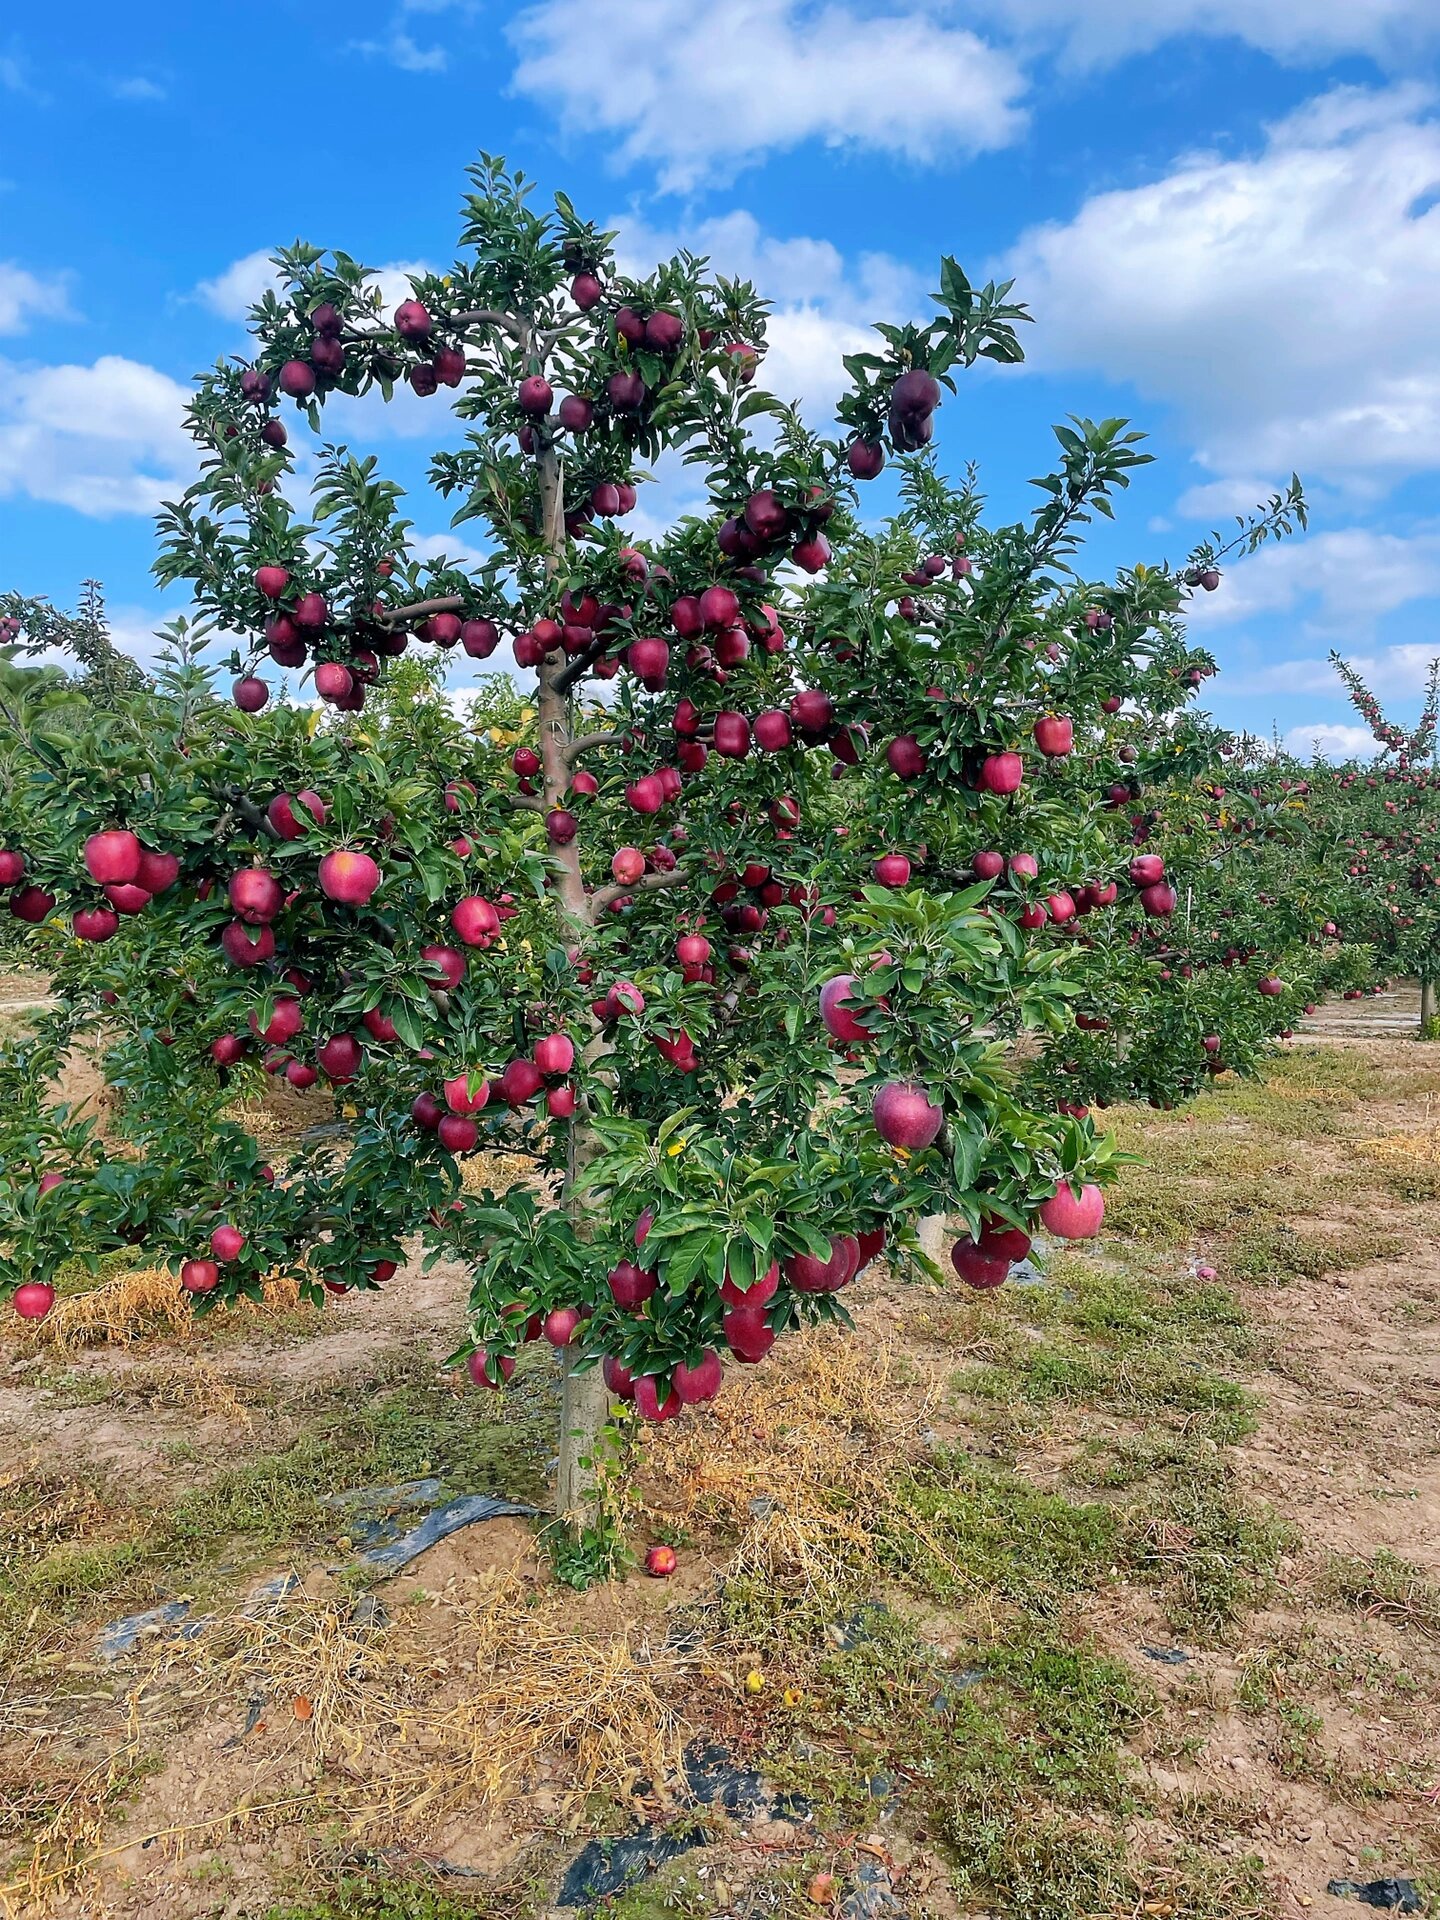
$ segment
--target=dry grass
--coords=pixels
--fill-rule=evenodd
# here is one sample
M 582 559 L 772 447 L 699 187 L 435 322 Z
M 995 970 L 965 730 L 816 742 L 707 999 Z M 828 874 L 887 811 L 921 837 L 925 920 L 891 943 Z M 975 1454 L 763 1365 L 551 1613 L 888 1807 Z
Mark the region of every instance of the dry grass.
M 939 1386 L 882 1343 L 872 1346 L 837 1329 L 817 1329 L 794 1338 L 742 1390 L 723 1394 L 706 1419 L 646 1433 L 645 1504 L 662 1524 L 738 1536 L 729 1570 L 732 1576 L 752 1575 L 804 1594 L 830 1595 L 846 1582 L 847 1570 L 869 1555 L 877 1537 L 870 1516 L 881 1517 L 892 1503 L 894 1473 L 927 1451 L 928 1429 Z
M 267 1283 L 262 1301 L 241 1300 L 232 1307 L 215 1308 L 202 1323 L 196 1318 L 191 1301 L 174 1274 L 161 1269 L 147 1268 L 127 1273 L 85 1291 L 62 1295 L 45 1319 L 33 1324 L 29 1337 L 39 1349 L 65 1356 L 96 1345 L 125 1346 L 156 1335 L 189 1342 L 216 1331 L 219 1324 L 312 1313 L 318 1326 L 321 1310 L 302 1308 L 297 1283 L 286 1279 Z
M 612 1635 L 577 1632 L 568 1600 L 540 1600 L 520 1577 L 498 1571 L 461 1601 L 434 1602 L 440 1631 L 430 1634 L 366 1623 L 349 1599 L 294 1592 L 258 1608 L 242 1606 L 213 1622 L 196 1639 L 162 1644 L 130 1689 L 131 1721 L 124 1744 L 71 1792 L 32 1840 L 25 1866 L 0 1891 L 12 1912 L 43 1913 L 117 1851 L 156 1843 L 177 1860 L 191 1843 L 209 1845 L 228 1831 L 316 1818 L 340 1822 L 350 1835 L 378 1845 L 459 1810 L 478 1821 L 543 1781 L 556 1785 L 562 1825 L 579 1825 L 587 1797 L 597 1792 L 626 1799 L 676 1775 L 687 1731 L 662 1697 L 682 1672 L 683 1658 L 633 1626 Z M 263 1717 L 246 1746 L 243 1773 L 249 1785 L 224 1811 L 200 1822 L 140 1833 L 102 1850 L 97 1847 L 116 1780 L 132 1770 L 145 1738 L 146 1716 L 180 1697 L 188 1710 L 233 1720 L 237 1701 L 263 1701 Z
M 1382 1165 L 1402 1167 L 1412 1165 L 1440 1168 L 1440 1124 L 1434 1124 L 1413 1133 L 1403 1132 L 1365 1140 L 1358 1143 L 1362 1155 Z

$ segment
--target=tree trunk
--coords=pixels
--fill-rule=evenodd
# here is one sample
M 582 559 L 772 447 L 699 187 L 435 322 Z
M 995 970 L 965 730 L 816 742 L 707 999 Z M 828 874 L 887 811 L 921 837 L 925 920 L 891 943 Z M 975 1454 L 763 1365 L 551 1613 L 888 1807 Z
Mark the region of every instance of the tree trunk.
M 567 1350 L 564 1354 L 556 1494 L 556 1515 L 579 1530 L 593 1523 L 597 1515 L 594 1462 L 600 1435 L 610 1415 L 611 1401 L 599 1368 L 577 1375 Z M 573 735 L 571 700 L 557 685 L 565 663 L 547 658 L 538 669 L 538 716 L 544 809 L 563 807 L 571 779 L 570 751 Z M 543 446 L 536 458 L 542 526 L 548 551 L 547 569 L 553 578 L 564 552 L 563 473 L 554 446 Z M 584 886 L 577 843 L 550 849 L 558 869 L 554 885 L 560 912 L 576 943 L 583 943 L 591 928 L 591 910 Z M 573 1187 L 595 1150 L 582 1110 L 572 1121 L 567 1170 L 561 1197 L 580 1231 L 584 1231 L 584 1213 L 577 1205 Z M 590 1069 L 608 1048 L 598 1027 L 583 1053 Z
M 1436 981 L 1422 977 L 1420 984 L 1420 1029 L 1423 1034 L 1427 1034 L 1430 1028 L 1430 1023 L 1437 1018 L 1437 1000 Z
M 923 1217 L 917 1226 L 920 1251 L 944 1271 L 948 1257 L 949 1247 L 952 1235 L 948 1216 L 936 1214 Z
M 578 1530 L 594 1522 L 597 1507 L 594 1456 L 600 1435 L 611 1413 L 611 1400 L 599 1367 L 583 1373 L 574 1372 L 568 1348 L 563 1356 L 562 1404 L 555 1507 L 557 1517 Z

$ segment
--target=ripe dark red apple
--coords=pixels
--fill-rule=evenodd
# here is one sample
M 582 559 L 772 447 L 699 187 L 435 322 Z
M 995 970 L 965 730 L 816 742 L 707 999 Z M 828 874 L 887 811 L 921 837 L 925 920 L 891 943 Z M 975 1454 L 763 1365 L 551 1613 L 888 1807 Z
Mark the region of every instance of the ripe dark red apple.
M 427 309 L 419 300 L 412 298 L 400 304 L 394 313 L 394 327 L 403 339 L 422 340 L 429 337 L 432 325 L 431 317 Z
M 628 1260 L 622 1260 L 608 1273 L 607 1280 L 615 1304 L 623 1311 L 631 1312 L 653 1296 L 658 1284 L 658 1274 L 646 1270 Z
M 1073 721 L 1069 718 L 1051 714 L 1041 717 L 1036 723 L 1034 730 L 1034 740 L 1041 753 L 1048 757 L 1056 758 L 1068 756 L 1073 748 Z
M 855 984 L 856 976 L 848 973 L 836 976 L 824 983 L 820 992 L 819 1004 L 822 1021 L 833 1038 L 850 1043 L 866 1041 L 872 1037 L 870 1030 L 850 1007 L 845 1004 Z
M 650 773 L 626 785 L 626 800 L 630 807 L 637 812 L 648 815 L 658 812 L 665 805 L 665 790 L 658 776 Z
M 858 1241 L 848 1236 L 833 1236 L 829 1242 L 830 1250 L 829 1258 L 824 1260 L 804 1252 L 795 1253 L 782 1262 L 782 1270 L 786 1278 L 797 1291 L 812 1293 L 833 1292 L 842 1289 L 853 1277 L 858 1267 L 859 1253 Z
M 179 878 L 180 866 L 179 858 L 172 854 L 156 852 L 142 847 L 134 883 L 152 896 L 167 890 Z
M 76 912 L 71 925 L 77 938 L 90 943 L 102 943 L 113 937 L 119 926 L 119 915 L 111 907 L 94 907 Z
M 885 465 L 885 451 L 882 443 L 856 438 L 849 443 L 846 456 L 848 470 L 856 480 L 868 480 L 879 476 Z
M 16 885 L 23 877 L 26 865 L 24 855 L 14 849 L 0 849 L 0 889 Z
M 987 1289 L 1001 1285 L 1008 1276 L 1010 1261 L 1001 1253 L 987 1250 L 973 1239 L 966 1238 L 957 1242 L 951 1249 L 951 1260 L 957 1274 L 966 1284 L 979 1289 Z
M 790 746 L 792 741 L 791 718 L 781 709 L 770 709 L 758 715 L 753 724 L 753 736 L 756 745 L 765 751 L 774 752 L 782 751 Z
M 637 412 L 643 406 L 646 392 L 643 377 L 639 372 L 628 371 L 612 374 L 607 381 L 607 393 L 612 406 L 619 412 Z
M 266 808 L 267 818 L 279 837 L 288 841 L 300 838 L 310 823 L 323 824 L 327 816 L 327 809 L 319 795 L 310 790 L 303 790 L 295 795 L 283 792 L 273 797 Z
M 834 722 L 835 712 L 833 700 L 827 693 L 817 689 L 806 689 L 796 694 L 790 702 L 789 713 L 794 724 L 808 739 L 819 739 L 827 733 Z
M 283 364 L 278 375 L 278 384 L 281 391 L 292 398 L 307 399 L 314 394 L 316 387 L 316 376 L 314 368 L 308 362 L 292 359 Z
M 682 966 L 702 967 L 710 960 L 713 949 L 710 941 L 701 935 L 682 935 L 677 941 L 675 947 L 675 956 Z
M 716 753 L 728 758 L 741 759 L 748 755 L 751 736 L 750 724 L 745 715 L 735 710 L 724 710 L 716 714 L 713 726 L 713 745 Z
M 780 1274 L 779 1263 L 773 1261 L 766 1272 L 758 1277 L 749 1288 L 743 1289 L 737 1286 L 728 1271 L 721 1288 L 721 1298 L 728 1306 L 761 1309 L 774 1295 L 778 1288 Z
M 498 628 L 491 621 L 484 619 L 466 620 L 461 627 L 461 644 L 464 651 L 470 657 L 484 659 L 494 652 L 501 638 Z
M 361 906 L 367 904 L 379 887 L 383 876 L 376 862 L 368 854 L 348 849 L 340 849 L 330 853 L 319 863 L 318 876 L 321 888 L 328 898 L 342 904 Z
M 222 948 L 232 964 L 245 969 L 256 968 L 274 957 L 275 950 L 275 936 L 269 925 L 249 927 L 237 920 L 228 924 L 221 935 Z
M 567 1119 L 573 1116 L 577 1103 L 577 1098 L 574 1088 L 568 1084 L 560 1084 L 549 1089 L 546 1095 L 546 1108 L 550 1117 L 556 1119 Z
M 209 1293 L 218 1285 L 220 1277 L 219 1268 L 214 1260 L 199 1258 L 185 1261 L 180 1268 L 180 1280 L 183 1288 L 192 1293 Z
M 644 325 L 643 344 L 653 352 L 665 355 L 674 352 L 684 339 L 684 322 L 678 314 L 664 310 L 658 310 L 647 318 Z
M 232 688 L 232 698 L 235 705 L 241 712 L 252 713 L 260 711 L 268 703 L 269 689 L 265 682 L 253 676 L 242 676 L 234 681 Z
M 735 627 L 740 615 L 740 603 L 735 593 L 728 587 L 716 585 L 706 589 L 699 598 L 699 611 L 702 625 L 714 633 Z
M 465 1154 L 473 1151 L 478 1142 L 479 1132 L 476 1123 L 467 1117 L 451 1113 L 444 1113 L 438 1120 L 435 1131 L 440 1142 L 451 1154 Z
M 246 1236 L 232 1224 L 222 1224 L 214 1229 L 210 1237 L 211 1252 L 215 1260 L 222 1263 L 228 1263 L 238 1259 L 246 1244 Z
M 582 311 L 588 311 L 595 307 L 603 297 L 603 288 L 601 283 L 593 273 L 583 271 L 576 274 L 572 280 L 570 288 L 570 295 L 576 306 Z
M 452 1113 L 464 1115 L 479 1111 L 485 1107 L 490 1096 L 490 1086 L 483 1074 L 466 1072 L 445 1080 L 443 1088 L 446 1104 Z
M 1167 917 L 1173 913 L 1177 904 L 1177 896 L 1174 888 L 1163 881 L 1142 888 L 1139 898 L 1145 914 L 1150 918 Z
M 26 1282 L 17 1286 L 12 1296 L 12 1306 L 21 1319 L 38 1320 L 46 1316 L 54 1304 L 55 1290 L 52 1285 L 42 1282 Z
M 515 1058 L 508 1063 L 496 1084 L 500 1097 L 513 1108 L 518 1108 L 529 1102 L 543 1087 L 543 1076 L 531 1059 Z
M 466 945 L 484 947 L 490 944 L 499 931 L 500 919 L 495 907 L 481 896 L 467 896 L 457 903 L 451 914 L 451 924 L 458 938 Z
M 911 368 L 897 378 L 891 392 L 891 406 L 900 413 L 915 418 L 922 418 L 933 412 L 940 403 L 941 391 L 938 383 L 926 369 Z
M 749 1304 L 730 1308 L 723 1316 L 722 1327 L 726 1343 L 736 1360 L 753 1365 L 763 1360 L 773 1347 L 777 1336 L 767 1323 L 763 1306 Z
M 823 534 L 817 532 L 797 543 L 792 552 L 793 562 L 808 574 L 818 573 L 828 565 L 831 558 L 830 544 Z
M 430 971 L 440 973 L 440 984 L 427 983 L 431 992 L 452 991 L 458 987 L 465 974 L 466 968 L 465 956 L 457 949 L 447 945 L 428 943 L 420 949 L 419 959 Z
M 713 1400 L 719 1393 L 723 1384 L 723 1369 L 719 1354 L 712 1349 L 706 1349 L 701 1359 L 693 1368 L 684 1363 L 677 1364 L 673 1376 L 673 1388 L 684 1405 L 697 1405 Z
M 227 1067 L 235 1064 L 244 1056 L 245 1044 L 237 1034 L 225 1034 L 217 1037 L 211 1044 L 209 1051 L 216 1064 Z
M 1065 1183 L 1040 1207 L 1040 1219 L 1047 1229 L 1058 1238 L 1070 1240 L 1094 1237 L 1099 1232 L 1105 1212 L 1103 1194 L 1097 1185 L 1085 1183 L 1078 1198 Z
M 1134 885 L 1143 889 L 1160 883 L 1164 877 L 1164 862 L 1160 856 L 1152 854 L 1141 854 L 1132 860 L 1129 867 L 1129 877 Z
M 1023 782 L 1024 770 L 1022 756 L 1012 751 L 1005 751 L 985 757 L 981 767 L 978 784 L 982 790 L 997 795 L 1008 795 L 1017 791 Z
M 521 411 L 532 417 L 542 418 L 549 413 L 553 400 L 553 391 L 548 381 L 539 375 L 531 375 L 522 380 L 517 391 L 517 403 Z
M 437 1128 L 440 1120 L 444 1117 L 445 1109 L 440 1100 L 434 1095 L 428 1092 L 422 1092 L 412 1101 L 411 1112 L 412 1121 L 423 1131 L 434 1132 Z
M 630 643 L 625 663 L 650 691 L 659 691 L 665 683 L 669 662 L 669 647 L 665 641 L 657 637 L 641 637 Z
M 486 1347 L 480 1346 L 467 1358 L 466 1367 L 468 1376 L 473 1384 L 499 1391 L 513 1376 L 517 1362 L 513 1355 L 503 1354 L 491 1356 Z
M 251 926 L 272 922 L 284 904 L 284 891 L 278 880 L 267 869 L 253 867 L 240 870 L 231 877 L 227 888 L 230 904 L 239 918 Z
M 914 735 L 902 735 L 891 741 L 886 750 L 886 761 L 892 772 L 903 780 L 912 781 L 919 778 L 926 765 L 926 756 Z
M 124 830 L 108 830 L 91 835 L 86 841 L 83 855 L 86 868 L 91 878 L 99 884 L 128 884 L 136 881 L 141 853 L 140 842 L 134 833 Z
M 881 856 L 873 865 L 873 876 L 879 885 L 894 889 L 904 888 L 911 878 L 911 863 L 906 856 L 895 852 Z
M 106 898 L 112 908 L 121 916 L 139 915 L 150 902 L 151 897 L 147 890 L 135 884 L 125 885 L 112 884 L 103 888 Z
M 545 1316 L 542 1327 L 543 1337 L 557 1349 L 568 1346 L 574 1339 L 581 1323 L 581 1315 L 577 1309 L 568 1307 L 558 1307 L 550 1310 Z
M 544 821 L 547 837 L 551 844 L 558 847 L 570 844 L 575 838 L 579 830 L 579 821 L 573 812 L 562 808 L 554 808 L 547 812 Z
M 654 1545 L 648 1549 L 645 1560 L 645 1572 L 652 1578 L 668 1578 L 675 1573 L 678 1563 L 676 1551 L 668 1545 Z
M 971 868 L 978 879 L 990 881 L 999 877 L 1004 870 L 1006 864 L 1003 856 L 992 850 L 983 850 L 972 857 Z
M 653 1423 L 665 1422 L 678 1416 L 683 1409 L 683 1403 L 672 1384 L 664 1401 L 659 1400 L 657 1379 L 652 1376 L 641 1376 L 634 1380 L 634 1403 L 639 1414 L 646 1420 Z
M 317 1048 L 316 1058 L 320 1067 L 332 1082 L 343 1083 L 354 1079 L 359 1072 L 363 1059 L 362 1046 L 355 1036 L 346 1031 L 333 1035 Z
M 627 846 L 621 848 L 612 856 L 611 873 L 616 882 L 626 886 L 637 884 L 646 870 L 645 856 L 639 848 Z
M 889 1145 L 912 1152 L 922 1151 L 932 1143 L 939 1133 L 944 1121 L 943 1109 L 931 1101 L 924 1088 L 914 1081 L 895 1081 L 887 1083 L 877 1090 L 872 1102 L 872 1117 L 878 1133 Z
M 249 1024 L 252 1032 L 269 1046 L 282 1048 L 299 1033 L 303 1023 L 303 1012 L 298 998 L 289 995 L 275 999 L 272 1016 L 267 1025 L 261 1029 L 257 1013 L 250 1013 Z
M 574 1045 L 567 1033 L 555 1033 L 540 1038 L 534 1049 L 534 1063 L 539 1072 L 546 1077 L 562 1077 L 569 1073 L 574 1063 L 575 1055 Z
M 16 890 L 12 895 L 9 904 L 11 914 L 16 918 L 31 924 L 39 924 L 53 911 L 57 903 L 56 896 L 35 885 L 31 885 Z

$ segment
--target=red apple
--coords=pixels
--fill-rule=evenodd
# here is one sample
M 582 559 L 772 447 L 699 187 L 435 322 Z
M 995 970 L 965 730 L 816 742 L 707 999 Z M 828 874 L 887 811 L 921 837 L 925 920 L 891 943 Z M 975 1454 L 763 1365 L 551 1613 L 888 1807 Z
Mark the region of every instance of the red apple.
M 1077 1198 L 1068 1184 L 1062 1184 L 1040 1209 L 1040 1219 L 1047 1229 L 1057 1237 L 1068 1240 L 1090 1238 L 1098 1234 L 1104 1215 L 1104 1199 L 1100 1188 L 1093 1184 L 1085 1184 Z
M 329 898 L 343 904 L 361 906 L 367 904 L 381 884 L 383 875 L 377 864 L 369 855 L 352 850 L 343 849 L 330 852 L 320 863 L 318 873 L 321 888 Z
M 42 1282 L 27 1282 L 17 1286 L 12 1296 L 12 1304 L 19 1317 L 31 1320 L 38 1320 L 46 1316 L 55 1302 L 55 1290 L 52 1285 Z
M 648 1549 L 645 1560 L 645 1572 L 652 1578 L 668 1578 L 674 1574 L 678 1564 L 676 1552 L 672 1547 L 665 1545 L 654 1545 Z
M 136 881 L 141 857 L 141 845 L 135 834 L 126 830 L 107 830 L 90 836 L 84 846 L 84 861 L 91 878 L 99 884 L 129 884 Z
M 221 1263 L 233 1262 L 244 1251 L 247 1237 L 237 1228 L 229 1224 L 222 1224 L 214 1229 L 210 1237 L 210 1246 L 213 1257 Z
M 931 1144 L 940 1132 L 944 1119 L 943 1109 L 931 1101 L 922 1086 L 912 1081 L 887 1083 L 877 1090 L 872 1101 L 872 1115 L 878 1134 L 891 1146 L 914 1152 L 923 1150 Z

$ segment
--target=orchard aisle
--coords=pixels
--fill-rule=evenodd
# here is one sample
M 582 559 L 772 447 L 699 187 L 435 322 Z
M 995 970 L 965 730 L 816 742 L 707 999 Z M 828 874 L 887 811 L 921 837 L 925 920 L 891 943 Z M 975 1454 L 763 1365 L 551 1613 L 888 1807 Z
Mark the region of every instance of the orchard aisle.
M 1325 1008 L 1258 1084 L 1224 1081 L 1188 1111 L 1118 1113 L 1124 1144 L 1147 1160 L 1123 1176 L 1102 1241 L 1054 1259 L 1042 1281 L 956 1299 L 881 1278 L 854 1287 L 858 1336 L 805 1335 L 758 1368 L 735 1370 L 714 1412 L 647 1433 L 637 1498 L 618 1512 L 635 1545 L 674 1543 L 679 1572 L 569 1591 L 513 1519 L 468 1528 L 356 1598 L 353 1515 L 333 1495 L 436 1475 L 448 1490 L 543 1496 L 554 1408 L 545 1355 L 531 1352 L 505 1397 L 458 1390 L 439 1369 L 459 1325 L 463 1277 L 407 1266 L 378 1298 L 314 1315 L 286 1305 L 110 1347 L 12 1340 L 0 1360 L 0 1424 L 15 1471 L 0 1477 L 6 1552 L 0 1792 L 12 1808 L 5 1876 L 16 1911 L 182 1920 L 540 1919 L 587 1842 L 653 1822 L 691 1847 L 607 1908 L 618 1920 L 996 1916 L 1353 1919 L 1366 1910 L 1326 1886 L 1393 1875 L 1437 1886 L 1440 1820 L 1440 1051 L 1412 1040 L 1414 993 Z M 765 1782 L 766 1805 L 701 1816 L 647 1789 L 693 1740 L 717 1741 Z M 96 1657 L 97 1628 L 122 1614 L 184 1598 L 217 1622 L 190 1640 L 157 1632 L 116 1665 Z M 257 1583 L 293 1567 L 301 1584 L 259 1617 L 242 1610 Z M 155 1298 L 137 1283 L 130 1308 L 141 1325 Z

